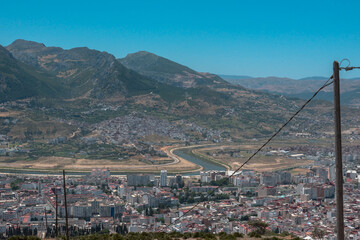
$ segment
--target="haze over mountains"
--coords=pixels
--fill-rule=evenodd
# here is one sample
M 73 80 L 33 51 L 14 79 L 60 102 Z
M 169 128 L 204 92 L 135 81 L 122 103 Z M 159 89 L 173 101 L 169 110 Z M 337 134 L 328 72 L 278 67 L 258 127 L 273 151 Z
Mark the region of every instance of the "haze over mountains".
M 271 77 L 261 78 L 255 78 L 243 76 L 234 76 L 220 75 L 226 80 L 231 83 L 243 86 L 247 88 L 263 91 L 271 93 L 284 95 L 290 97 L 294 97 L 303 99 L 307 99 L 329 78 L 323 77 L 308 77 L 297 80 L 288 78 Z M 350 79 L 341 79 L 341 103 L 353 107 L 360 107 L 360 78 L 354 78 Z M 318 94 L 317 98 L 329 101 L 333 101 L 333 89 L 329 87 Z
M 224 132 L 223 137 L 252 137 L 273 132 L 303 101 L 253 90 L 229 83 L 216 75 L 208 73 L 201 73 L 167 59 L 148 52 L 143 51 L 127 55 L 125 58 L 119 59 L 108 53 L 81 47 L 66 50 L 58 47 L 47 47 L 43 44 L 24 40 L 17 40 L 5 48 L 0 47 L 0 80 L 1 102 L 32 97 L 34 106 L 47 108 L 46 118 L 50 119 L 61 118 L 67 121 L 89 122 L 96 123 L 114 118 L 120 115 L 130 114 L 134 111 L 164 119 L 169 122 L 186 121 L 195 123 L 210 129 L 220 129 Z M 303 125 L 308 130 L 313 129 L 314 131 L 333 126 L 328 117 L 332 114 L 332 104 L 324 102 L 315 102 L 304 113 L 294 125 L 294 131 L 302 131 Z M 106 104 L 109 108 L 118 110 L 98 113 L 96 106 L 100 104 Z M 344 121 L 353 121 L 351 111 L 344 109 Z M 286 92 L 286 83 L 292 80 L 284 79 L 276 81 L 283 84 Z M 251 80 L 244 79 L 244 87 L 250 87 Z M 258 87 L 264 86 L 259 79 Z M 318 116 L 314 117 L 314 111 L 318 112 Z M 314 90 L 309 87 L 307 91 Z

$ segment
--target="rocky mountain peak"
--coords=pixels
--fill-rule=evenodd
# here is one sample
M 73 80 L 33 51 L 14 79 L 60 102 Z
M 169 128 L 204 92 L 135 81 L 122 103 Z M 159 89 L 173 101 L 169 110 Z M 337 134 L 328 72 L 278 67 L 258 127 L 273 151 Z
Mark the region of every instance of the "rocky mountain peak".
M 37 49 L 39 50 L 47 47 L 42 43 L 39 43 L 37 42 L 20 39 L 18 39 L 14 41 L 14 42 L 7 46 L 7 49 L 10 51 L 15 49 L 23 51 L 26 50 L 30 49 L 33 50 Z

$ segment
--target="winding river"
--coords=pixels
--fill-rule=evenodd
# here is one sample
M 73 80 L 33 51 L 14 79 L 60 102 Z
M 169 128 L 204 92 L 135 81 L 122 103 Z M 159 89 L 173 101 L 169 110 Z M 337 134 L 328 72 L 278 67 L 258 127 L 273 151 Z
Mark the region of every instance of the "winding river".
M 180 149 L 178 149 L 173 151 L 174 154 L 184 159 L 194 163 L 198 165 L 203 167 L 203 171 L 208 171 L 212 170 L 225 171 L 226 169 L 225 167 L 221 165 L 211 161 L 207 161 L 197 157 L 193 155 L 190 155 L 186 153 L 182 150 Z M 184 175 L 198 175 L 201 173 L 198 171 L 196 172 L 181 174 Z
M 203 167 L 203 171 L 208 171 L 212 170 L 225 171 L 226 169 L 225 167 L 221 165 L 214 162 L 205 160 L 197 157 L 194 155 L 186 153 L 186 149 L 177 149 L 173 151 L 173 155 L 174 154 L 180 157 L 196 164 Z M 39 171 L 35 170 L 5 169 L 0 169 L 0 173 L 6 173 L 33 174 L 56 175 L 60 175 L 63 173 L 59 170 L 60 171 Z M 87 175 L 91 173 L 87 172 L 79 172 L 73 171 L 75 172 L 67 172 L 67 175 Z M 194 175 L 199 175 L 201 171 L 195 171 L 197 172 L 186 173 L 181 174 L 185 176 Z M 125 175 L 129 173 L 123 172 L 112 172 L 112 175 Z

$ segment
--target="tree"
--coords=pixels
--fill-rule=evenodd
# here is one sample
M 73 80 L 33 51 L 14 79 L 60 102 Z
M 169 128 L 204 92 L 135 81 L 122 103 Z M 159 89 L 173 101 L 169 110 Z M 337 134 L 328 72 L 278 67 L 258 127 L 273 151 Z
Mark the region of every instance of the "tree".
M 261 235 L 255 231 L 251 232 L 248 234 L 249 237 L 254 238 L 261 238 Z
M 18 225 L 15 231 L 15 235 L 21 235 L 21 230 L 19 226 Z
M 124 234 L 127 234 L 128 232 L 128 230 L 126 225 L 125 223 L 123 230 L 124 230 Z
M 323 239 L 325 235 L 325 231 L 321 229 L 320 229 L 317 227 L 315 227 L 315 228 L 312 233 L 313 234 L 311 234 L 313 238 L 318 239 Z
M 248 221 L 249 220 L 249 216 L 247 215 L 245 215 L 241 217 L 240 220 L 241 221 Z
M 198 184 L 199 182 L 200 187 L 202 187 L 202 183 L 201 179 L 198 179 Z
M 254 227 L 256 228 L 255 232 L 261 235 L 265 234 L 266 228 L 270 225 L 266 223 L 259 220 L 254 220 L 249 223 L 249 225 Z

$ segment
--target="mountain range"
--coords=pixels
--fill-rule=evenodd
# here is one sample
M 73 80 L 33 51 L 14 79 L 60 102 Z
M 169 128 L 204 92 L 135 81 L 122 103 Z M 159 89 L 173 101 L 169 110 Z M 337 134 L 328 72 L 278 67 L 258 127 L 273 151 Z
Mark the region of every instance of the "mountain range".
M 285 96 L 306 99 L 312 96 L 313 92 L 324 84 L 324 82 L 329 78 L 323 77 L 308 77 L 297 80 L 288 78 L 271 77 L 261 78 L 257 78 L 242 76 L 233 76 L 221 75 L 224 79 L 233 84 L 240 85 L 250 89 L 258 90 L 271 93 L 284 95 Z M 360 108 L 360 78 L 353 78 L 351 79 L 341 79 L 341 103 L 353 107 Z M 330 87 L 325 89 L 320 93 L 318 94 L 317 98 L 329 101 L 333 101 L 333 89 Z
M 57 47 L 47 47 L 43 44 L 24 40 L 17 40 L 5 48 L 18 60 L 29 65 L 38 71 L 46 71 L 51 77 L 53 82 L 59 82 L 68 92 L 68 96 L 73 97 L 87 97 L 100 98 L 109 97 L 117 95 L 126 96 L 144 92 L 155 91 L 153 92 L 161 91 L 165 86 L 157 84 L 136 72 L 126 68 L 116 60 L 114 56 L 107 53 L 89 49 L 85 47 L 75 48 L 67 50 Z
M 35 122 L 39 119 L 47 119 L 47 121 L 75 121 L 79 123 L 96 123 L 114 118 L 120 115 L 129 114 L 134 111 L 160 118 L 170 122 L 176 122 L 185 120 L 207 128 L 221 130 L 224 138 L 229 137 L 240 137 L 247 138 L 271 133 L 280 126 L 304 101 L 255 90 L 248 89 L 251 80 L 243 78 L 245 87 L 235 84 L 237 80 L 232 76 L 231 84 L 215 74 L 198 72 L 180 64 L 167 59 L 145 51 L 129 54 L 124 58 L 116 59 L 113 55 L 84 47 L 79 47 L 66 50 L 59 47 L 48 47 L 41 43 L 23 40 L 17 40 L 8 46 L 0 48 L 0 89 L 1 95 L 0 102 L 4 102 L 25 99 L 31 99 L 31 104 L 27 110 L 27 118 L 22 120 Z M 328 117 L 332 115 L 332 105 L 327 102 L 318 101 L 313 103 L 295 122 L 291 131 L 320 131 L 333 126 Z M 352 116 L 354 110 L 345 108 L 343 112 L 345 123 L 350 123 L 355 120 Z M 96 110 L 100 104 L 108 106 L 115 111 L 100 112 Z M 33 128 L 28 126 L 21 131 L 41 134 L 46 131 L 30 130 Z M 285 83 L 291 80 L 284 79 L 277 81 Z M 17 132 L 8 128 L 8 132 Z M 308 92 L 314 88 L 307 87 Z M 263 85 L 259 84 L 258 89 Z

